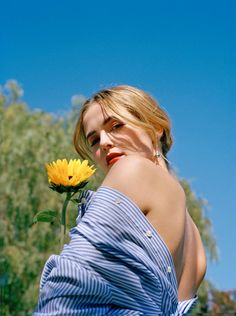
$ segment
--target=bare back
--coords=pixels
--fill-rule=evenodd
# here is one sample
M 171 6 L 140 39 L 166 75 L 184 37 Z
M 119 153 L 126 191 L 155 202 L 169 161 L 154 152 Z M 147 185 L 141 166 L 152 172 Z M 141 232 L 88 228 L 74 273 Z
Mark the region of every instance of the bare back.
M 186 199 L 184 191 L 178 181 L 170 174 L 146 159 L 134 158 L 125 158 L 116 163 L 107 175 L 103 182 L 104 185 L 109 186 L 122 192 L 135 202 L 158 233 L 166 244 L 172 256 L 175 267 L 178 286 L 178 292 L 179 300 L 184 300 L 192 298 L 196 295 L 197 290 L 205 274 L 206 268 L 206 259 L 204 250 L 199 232 L 186 209 Z
M 176 180 L 170 179 L 170 187 L 166 187 L 167 200 L 171 190 L 173 190 L 172 194 L 172 198 L 176 203 L 170 203 L 163 201 L 162 205 L 158 202 L 155 201 L 159 198 L 157 196 L 153 200 L 153 207 L 146 214 L 147 218 L 161 236 L 166 244 L 172 256 L 175 267 L 178 286 L 178 295 L 180 301 L 192 298 L 196 295 L 197 290 L 205 274 L 206 268 L 206 259 L 204 250 L 200 235 L 197 228 L 186 209 L 185 202 L 185 197 L 179 183 Z
M 197 228 L 186 209 L 186 201 L 185 194 L 180 184 L 174 177 L 169 174 L 164 174 L 162 180 L 161 193 L 160 188 L 158 184 L 156 193 L 151 201 L 152 204 L 149 210 L 145 215 L 149 221 L 154 227 L 163 239 L 167 246 L 172 256 L 175 266 L 178 288 L 179 300 L 184 300 L 192 298 L 196 295 L 197 290 L 205 274 L 206 268 L 206 258 L 205 253 L 199 232 Z M 160 193 L 162 198 L 160 199 Z

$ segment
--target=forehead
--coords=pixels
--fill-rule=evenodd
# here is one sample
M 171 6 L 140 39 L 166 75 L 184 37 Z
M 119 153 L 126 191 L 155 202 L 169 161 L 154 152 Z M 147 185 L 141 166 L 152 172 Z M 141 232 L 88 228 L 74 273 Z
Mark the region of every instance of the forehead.
M 91 104 L 85 112 L 83 119 L 83 126 L 86 134 L 91 131 L 95 129 L 99 126 L 103 124 L 104 120 L 108 117 L 108 115 L 104 110 L 101 105 L 96 102 L 95 102 Z

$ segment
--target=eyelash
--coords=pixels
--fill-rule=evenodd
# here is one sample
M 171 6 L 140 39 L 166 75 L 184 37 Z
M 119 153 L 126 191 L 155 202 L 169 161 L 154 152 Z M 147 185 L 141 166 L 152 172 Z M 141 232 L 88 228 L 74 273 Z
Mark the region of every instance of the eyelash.
M 98 142 L 99 138 L 97 138 L 93 140 L 91 144 L 91 148 L 92 147 Z
M 115 128 L 115 130 L 123 126 L 125 124 L 121 123 L 116 123 L 113 125 L 112 126 L 111 130 L 114 130 Z
M 116 123 L 112 125 L 111 130 L 112 131 L 113 131 L 120 128 L 121 127 L 125 125 L 122 123 Z M 91 147 L 92 147 L 99 141 L 99 137 L 97 138 L 95 138 L 91 143 Z

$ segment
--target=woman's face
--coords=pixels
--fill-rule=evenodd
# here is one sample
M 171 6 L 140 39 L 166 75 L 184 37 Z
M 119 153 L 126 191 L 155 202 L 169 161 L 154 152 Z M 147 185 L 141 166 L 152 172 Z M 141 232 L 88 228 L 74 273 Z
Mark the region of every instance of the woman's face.
M 125 122 L 108 115 L 105 112 L 99 104 L 95 102 L 87 109 L 84 115 L 83 124 L 86 136 L 91 148 L 94 159 L 99 166 L 107 173 L 114 163 L 125 156 L 138 155 L 153 160 L 155 152 L 150 136 L 142 129 L 131 125 Z M 126 115 L 130 115 L 128 111 Z

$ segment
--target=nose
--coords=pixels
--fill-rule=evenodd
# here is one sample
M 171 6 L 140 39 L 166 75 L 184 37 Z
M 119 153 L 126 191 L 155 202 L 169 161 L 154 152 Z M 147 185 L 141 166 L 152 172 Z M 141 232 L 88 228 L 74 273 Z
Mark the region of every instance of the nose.
M 104 131 L 101 131 L 100 134 L 100 146 L 102 150 L 106 151 L 106 150 L 111 148 L 112 146 L 113 148 L 113 143 L 109 135 L 109 134 Z

